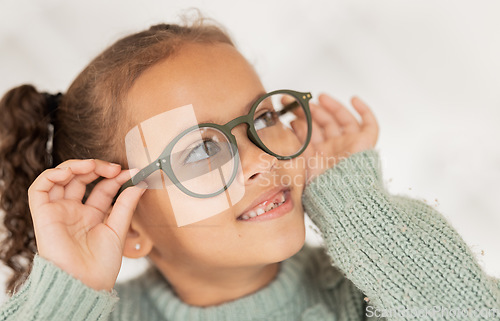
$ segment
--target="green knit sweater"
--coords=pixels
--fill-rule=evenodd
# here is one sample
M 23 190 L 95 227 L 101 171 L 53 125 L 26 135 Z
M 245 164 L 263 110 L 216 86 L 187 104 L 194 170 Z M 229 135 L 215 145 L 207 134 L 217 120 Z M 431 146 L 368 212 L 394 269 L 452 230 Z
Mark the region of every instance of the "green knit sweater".
M 43 258 L 35 256 L 32 271 L 24 286 L 0 308 L 0 320 L 209 320 L 213 321 L 232 320 L 365 320 L 384 316 L 388 320 L 424 319 L 431 320 L 500 320 L 500 282 L 486 275 L 477 264 L 472 253 L 458 234 L 434 208 L 420 201 L 401 196 L 389 195 L 383 184 L 378 152 L 374 149 L 352 155 L 318 177 L 304 190 L 303 199 L 305 210 L 320 230 L 325 242 L 324 249 L 306 246 L 297 254 L 281 263 L 278 275 L 268 286 L 250 295 L 221 305 L 204 308 L 189 306 L 176 297 L 168 283 L 154 266 L 139 277 L 116 286 L 112 293 L 93 290 Z

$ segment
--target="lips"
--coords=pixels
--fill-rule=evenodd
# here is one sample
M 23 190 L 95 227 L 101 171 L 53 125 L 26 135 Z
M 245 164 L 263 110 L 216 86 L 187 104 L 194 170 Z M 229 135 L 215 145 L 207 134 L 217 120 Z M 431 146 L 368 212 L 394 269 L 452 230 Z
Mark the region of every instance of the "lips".
M 286 195 L 289 195 L 290 188 L 285 186 L 280 186 L 264 193 L 259 197 L 238 216 L 237 219 L 242 220 L 246 220 L 266 213 L 282 205 L 286 200 Z

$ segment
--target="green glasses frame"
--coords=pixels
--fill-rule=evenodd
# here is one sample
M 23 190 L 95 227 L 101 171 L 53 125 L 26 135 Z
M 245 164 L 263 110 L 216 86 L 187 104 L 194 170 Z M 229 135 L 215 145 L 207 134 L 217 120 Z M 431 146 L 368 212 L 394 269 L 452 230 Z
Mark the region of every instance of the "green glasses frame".
M 212 123 L 204 123 L 190 127 L 179 134 L 169 143 L 157 159 L 141 170 L 129 180 L 122 185 L 115 197 L 115 199 L 127 188 L 138 184 L 152 174 L 157 170 L 161 169 L 168 177 L 181 191 L 190 196 L 198 198 L 208 198 L 216 196 L 225 191 L 231 184 L 234 180 L 237 174 L 239 160 L 239 156 L 237 148 L 237 142 L 235 136 L 231 133 L 232 129 L 241 124 L 247 124 L 247 133 L 248 137 L 257 147 L 280 160 L 285 160 L 292 159 L 300 155 L 307 147 L 310 141 L 312 132 L 312 124 L 309 101 L 312 97 L 310 92 L 301 92 L 283 89 L 267 93 L 256 100 L 253 104 L 248 114 L 234 119 L 223 125 Z M 187 189 L 177 178 L 171 166 L 170 157 L 172 151 L 175 145 L 183 136 L 197 128 L 205 128 L 207 127 L 217 129 L 225 135 L 230 143 L 236 166 L 235 165 L 230 179 L 219 191 L 209 194 L 201 194 L 195 193 Z M 257 107 L 263 100 L 275 94 L 287 94 L 296 98 L 296 101 L 284 107 L 278 114 L 281 115 L 299 106 L 297 102 L 299 102 L 303 108 L 308 126 L 308 130 L 305 142 L 301 149 L 291 156 L 282 156 L 275 153 L 268 149 L 260 139 L 254 126 L 254 115 Z

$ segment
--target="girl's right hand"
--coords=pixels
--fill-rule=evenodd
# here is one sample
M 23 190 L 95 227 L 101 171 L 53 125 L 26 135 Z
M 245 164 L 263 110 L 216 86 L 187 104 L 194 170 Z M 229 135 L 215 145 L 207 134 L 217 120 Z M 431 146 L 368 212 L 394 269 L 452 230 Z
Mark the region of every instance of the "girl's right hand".
M 342 159 L 350 156 L 355 153 L 374 148 L 378 139 L 379 131 L 379 125 L 371 109 L 360 99 L 355 97 L 351 101 L 352 105 L 361 118 L 360 123 L 347 108 L 329 95 L 321 94 L 319 97 L 319 104 L 310 103 L 312 120 L 312 133 L 310 143 L 302 156 L 306 158 L 307 170 L 307 182 L 308 182 L 336 164 Z M 298 120 L 292 122 L 292 126 L 300 139 L 305 140 L 307 132 L 307 125 L 304 114 L 297 111 Z
M 31 212 L 39 255 L 53 263 L 88 286 L 98 290 L 105 290 L 109 291 L 113 288 L 120 269 L 125 240 L 130 223 L 137 204 L 147 187 L 144 182 L 125 190 L 118 198 L 115 204 L 111 205 L 113 199 L 122 184 L 138 171 L 122 170 L 120 165 L 94 159 L 86 160 L 69 160 L 62 163 L 55 168 L 46 170 L 35 179 L 28 191 L 29 205 Z M 86 185 L 101 176 L 105 178 L 94 187 L 85 203 L 81 203 L 86 190 Z

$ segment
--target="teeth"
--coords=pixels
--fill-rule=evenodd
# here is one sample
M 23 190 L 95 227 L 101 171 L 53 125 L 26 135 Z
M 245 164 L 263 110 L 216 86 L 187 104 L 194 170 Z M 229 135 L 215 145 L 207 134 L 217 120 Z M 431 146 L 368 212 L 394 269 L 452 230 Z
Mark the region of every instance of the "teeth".
M 282 192 L 274 202 L 271 202 L 265 201 L 261 206 L 254 210 L 252 210 L 244 214 L 240 217 L 243 220 L 247 220 L 254 217 L 261 215 L 281 205 L 285 202 L 285 196 Z

